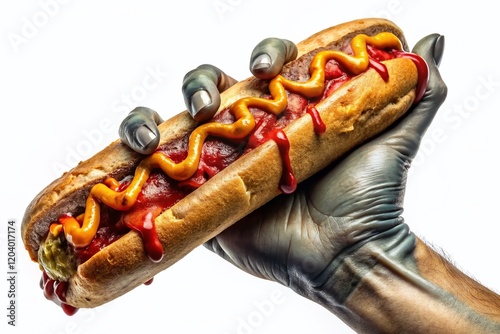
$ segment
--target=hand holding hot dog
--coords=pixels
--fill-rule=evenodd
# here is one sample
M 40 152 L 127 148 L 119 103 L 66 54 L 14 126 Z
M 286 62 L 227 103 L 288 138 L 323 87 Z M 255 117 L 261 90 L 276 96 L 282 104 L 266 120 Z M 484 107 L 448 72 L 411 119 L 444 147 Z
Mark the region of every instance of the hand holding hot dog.
M 442 56 L 444 37 L 436 35 L 431 35 L 424 38 L 413 51 L 424 57 L 429 65 L 431 74 L 427 92 L 423 100 L 403 119 L 394 127 L 382 135 L 352 152 L 343 160 L 303 185 L 296 193 L 278 198 L 223 232 L 207 244 L 208 248 L 242 269 L 256 276 L 279 282 L 310 298 L 315 298 L 310 294 L 333 288 L 335 277 L 343 261 L 352 260 L 356 269 L 358 259 L 354 254 L 366 248 L 376 247 L 380 252 L 390 254 L 400 261 L 411 254 L 415 245 L 414 239 L 402 217 L 406 175 L 411 162 L 417 152 L 420 141 L 446 95 L 446 87 L 439 74 L 437 64 Z M 337 298 L 346 299 L 348 291 L 335 291 Z
M 412 327 L 424 331 L 438 324 L 444 330 L 466 329 L 473 331 L 498 327 L 498 315 L 492 319 L 484 315 L 494 304 L 498 308 L 498 296 L 482 287 L 458 271 L 449 277 L 431 272 L 430 267 L 438 272 L 445 271 L 451 265 L 438 256 L 415 236 L 404 222 L 402 215 L 407 172 L 425 132 L 446 96 L 446 87 L 440 76 L 438 68 L 444 50 L 444 37 L 430 34 L 416 45 L 413 52 L 421 55 L 429 64 L 430 78 L 426 94 L 419 104 L 397 125 L 382 135 L 354 151 L 342 161 L 303 185 L 294 194 L 279 197 L 224 231 L 204 245 L 239 268 L 256 276 L 281 283 L 306 297 L 323 305 L 358 331 L 382 330 L 390 332 Z M 218 92 L 225 90 L 234 80 L 215 67 L 204 65 L 186 74 L 183 90 L 187 108 L 194 117 L 200 112 L 211 116 L 217 110 Z M 295 57 L 295 48 L 275 39 L 263 41 L 255 48 L 250 61 L 252 73 L 263 78 L 274 76 L 287 61 Z M 481 292 L 487 306 L 471 306 L 475 301 L 466 297 L 460 289 L 447 289 L 447 280 L 462 280 Z M 360 294 L 362 290 L 376 290 L 378 286 L 396 290 L 401 287 L 403 294 L 419 286 L 420 290 L 411 300 L 386 295 Z M 458 313 L 456 302 L 466 305 L 468 315 L 481 318 L 480 323 L 456 322 L 452 320 Z M 383 301 L 386 313 L 371 313 L 366 311 Z M 369 272 L 379 272 L 372 281 L 362 282 L 363 277 L 370 276 Z M 427 322 L 411 315 L 422 310 Z M 429 303 L 437 303 L 440 307 L 425 309 Z M 409 323 L 408 319 L 414 319 L 416 323 Z M 385 287 L 390 280 L 393 285 Z
M 252 77 L 232 85 L 234 80 L 212 65 L 203 65 L 186 75 L 183 88 L 188 112 L 182 112 L 157 126 L 159 115 L 147 108 L 136 108 L 120 130 L 123 142 L 138 146 L 139 154 L 117 141 L 48 185 L 28 206 L 22 226 L 23 238 L 31 257 L 43 267 L 42 288 L 46 297 L 62 307 L 68 314 L 80 307 L 95 307 L 118 297 L 144 283 L 179 260 L 194 248 L 203 244 L 247 272 L 282 283 L 302 295 L 325 306 L 356 329 L 372 332 L 402 332 L 410 326 L 428 332 L 433 328 L 457 329 L 457 324 L 468 332 L 495 326 L 496 296 L 458 271 L 412 234 L 401 216 L 407 170 L 417 151 L 420 140 L 447 93 L 437 68 L 443 49 L 443 38 L 437 35 L 427 36 L 414 49 L 417 54 L 404 51 L 407 47 L 402 31 L 390 21 L 378 19 L 362 19 L 328 28 L 297 44 L 297 53 L 291 43 L 280 40 L 265 40 L 252 55 L 251 68 L 271 80 Z M 157 151 L 157 130 L 161 133 Z M 467 288 L 452 282 L 468 283 Z

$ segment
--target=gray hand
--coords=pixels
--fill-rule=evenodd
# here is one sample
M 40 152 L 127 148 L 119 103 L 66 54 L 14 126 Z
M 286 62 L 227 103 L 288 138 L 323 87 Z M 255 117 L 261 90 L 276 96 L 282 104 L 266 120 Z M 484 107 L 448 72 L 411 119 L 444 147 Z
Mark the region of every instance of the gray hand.
M 295 59 L 298 53 L 297 46 L 292 42 L 288 40 L 276 38 L 267 38 L 260 42 L 254 49 L 251 55 L 250 62 L 250 70 L 254 76 L 263 79 L 271 79 L 278 75 L 281 71 L 283 66 L 290 61 Z
M 323 276 L 331 274 L 338 260 L 358 247 L 382 240 L 392 233 L 409 236 L 402 219 L 403 203 L 407 172 L 412 160 L 416 154 L 423 135 L 446 96 L 447 89 L 438 72 L 437 65 L 442 57 L 444 38 L 438 35 L 431 35 L 422 39 L 412 51 L 419 54 L 429 63 L 430 81 L 424 98 L 392 129 L 356 150 L 329 170 L 304 184 L 294 194 L 280 197 L 226 230 L 206 244 L 208 248 L 240 268 L 256 276 L 279 282 L 302 294 L 308 294 L 307 290 L 321 285 Z M 396 246 L 398 251 L 404 251 L 405 242 L 400 243 L 391 239 L 382 249 Z
M 141 154 L 150 154 L 154 152 L 158 146 L 160 138 L 159 131 L 157 125 L 163 121 L 156 111 L 145 107 L 137 107 L 130 112 L 129 114 L 122 122 L 119 129 L 119 135 L 122 142 Z
M 182 90 L 187 109 L 195 120 L 201 122 L 208 120 L 216 113 L 220 105 L 220 93 L 238 82 L 213 65 L 202 65 L 186 74 L 183 81 Z M 138 152 L 144 154 L 150 154 L 157 148 L 159 141 L 159 132 L 156 126 L 161 120 L 157 113 L 147 108 L 140 107 L 133 110 L 120 125 L 119 134 L 122 142 Z M 254 49 L 250 58 L 250 70 L 257 78 L 266 79 L 274 77 L 280 72 L 283 65 L 296 57 L 297 51 L 296 45 L 287 40 L 275 38 L 268 38 L 259 43 Z
M 197 121 L 205 121 L 211 118 L 216 112 L 220 105 L 220 93 L 230 87 L 237 82 L 236 80 L 226 74 L 215 66 L 206 64 L 200 66 L 186 74 L 183 81 L 182 91 L 187 109 L 193 118 Z

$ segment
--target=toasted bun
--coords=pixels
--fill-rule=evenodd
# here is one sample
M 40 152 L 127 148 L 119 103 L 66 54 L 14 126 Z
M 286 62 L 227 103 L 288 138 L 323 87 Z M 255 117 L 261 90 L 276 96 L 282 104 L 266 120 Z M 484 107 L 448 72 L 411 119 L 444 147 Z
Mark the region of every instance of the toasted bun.
M 68 304 L 77 307 L 95 307 L 111 300 L 142 284 L 180 259 L 196 247 L 202 244 L 279 194 L 278 186 L 282 170 L 280 155 L 274 141 L 268 141 L 239 159 L 158 217 L 155 222 L 158 235 L 166 251 L 164 258 L 158 263 L 152 262 L 144 252 L 142 239 L 136 232 L 130 232 L 78 267 L 77 272 L 70 280 L 66 298 Z M 315 136 L 311 117 L 300 117 L 284 130 L 290 142 L 290 160 L 297 181 L 302 181 L 324 168 L 356 146 L 384 130 L 408 110 L 414 100 L 418 74 L 415 64 L 410 59 L 395 59 L 386 62 L 390 80 L 386 83 L 375 70 L 370 70 L 354 78 L 316 106 L 326 126 L 326 133 Z M 22 224 L 22 234 L 25 245 L 32 259 L 37 262 L 37 251 L 41 242 L 48 232 L 49 225 L 65 212 L 81 212 L 91 187 L 110 176 L 120 179 L 132 173 L 142 157 L 123 145 L 120 141 L 116 141 L 90 159 L 81 163 L 45 188 L 28 206 Z M 322 31 L 298 44 L 300 58 L 286 65 L 283 75 L 296 80 L 309 73 L 297 71 L 298 67 L 307 67 L 318 48 L 341 49 L 357 34 L 375 35 L 380 32 L 391 32 L 400 38 L 406 49 L 406 43 L 401 30 L 390 21 L 379 19 L 365 19 L 345 23 Z M 221 110 L 242 97 L 260 96 L 268 84 L 252 77 L 237 84 L 222 94 Z M 197 125 L 187 112 L 183 112 L 159 125 L 163 144 L 192 131 Z

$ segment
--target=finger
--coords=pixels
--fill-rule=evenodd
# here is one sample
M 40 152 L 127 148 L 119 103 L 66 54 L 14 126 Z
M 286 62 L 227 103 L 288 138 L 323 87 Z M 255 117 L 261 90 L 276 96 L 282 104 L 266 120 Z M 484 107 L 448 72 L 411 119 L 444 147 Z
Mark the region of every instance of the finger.
M 187 73 L 183 80 L 182 91 L 187 109 L 194 119 L 201 122 L 210 119 L 217 111 L 220 105 L 220 93 L 238 82 L 218 68 L 212 65 L 202 65 Z
M 135 107 L 121 123 L 119 129 L 119 135 L 122 142 L 127 145 L 135 151 L 142 154 L 150 154 L 154 152 L 159 145 L 160 135 L 157 125 L 163 121 L 157 112 L 149 108 L 143 107 Z
M 423 98 L 408 114 L 398 125 L 378 140 L 383 144 L 385 143 L 393 146 L 406 155 L 411 158 L 415 156 L 419 147 L 421 140 L 447 95 L 447 88 L 439 73 L 438 66 L 441 61 L 444 50 L 444 36 L 437 34 L 433 34 L 425 37 L 416 44 L 412 52 L 420 55 L 427 63 L 429 70 L 429 79 L 427 88 Z
M 267 38 L 260 42 L 254 49 L 251 55 L 250 62 L 250 71 L 257 77 L 263 79 L 271 79 L 278 75 L 281 71 L 283 66 L 290 61 L 295 59 L 298 53 L 297 46 L 289 40 L 276 38 Z

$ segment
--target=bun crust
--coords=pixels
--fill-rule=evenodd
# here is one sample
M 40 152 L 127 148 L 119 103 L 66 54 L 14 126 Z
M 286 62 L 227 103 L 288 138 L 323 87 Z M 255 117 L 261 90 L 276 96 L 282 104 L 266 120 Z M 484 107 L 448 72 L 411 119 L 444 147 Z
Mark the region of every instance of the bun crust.
M 282 171 L 280 153 L 274 141 L 269 141 L 246 154 L 158 217 L 155 222 L 158 236 L 166 251 L 162 262 L 153 263 L 144 252 L 143 241 L 137 233 L 130 232 L 96 254 L 90 259 L 78 267 L 77 272 L 70 280 L 66 298 L 68 304 L 77 307 L 95 307 L 111 300 L 142 284 L 183 257 L 196 247 L 202 244 L 279 194 L 278 186 Z M 398 58 L 385 63 L 389 73 L 389 81 L 385 82 L 372 68 L 343 85 L 327 99 L 315 106 L 326 126 L 326 132 L 320 136 L 315 134 L 311 119 L 307 114 L 292 123 L 284 130 L 289 140 L 291 166 L 299 183 L 327 166 L 353 148 L 384 130 L 405 113 L 413 104 L 418 76 L 416 67 L 410 59 Z M 132 173 L 142 157 L 128 148 L 119 141 L 115 141 L 93 157 L 83 162 L 47 186 L 28 206 L 22 224 L 22 236 L 31 258 L 36 261 L 39 244 L 47 234 L 50 224 L 63 213 L 81 211 L 91 187 L 110 176 L 120 179 Z M 300 58 L 286 65 L 282 75 L 295 81 L 308 74 L 308 64 L 317 51 L 310 52 L 326 45 L 330 48 L 340 49 L 359 33 L 373 35 L 383 31 L 395 34 L 407 49 L 402 31 L 390 21 L 379 19 L 365 19 L 345 23 L 319 32 L 298 44 Z M 242 97 L 260 96 L 268 84 L 254 77 L 238 83 L 222 94 L 221 110 Z M 197 125 L 185 111 L 159 125 L 163 143 L 179 138 L 192 131 Z M 306 67 L 306 72 L 296 69 Z

